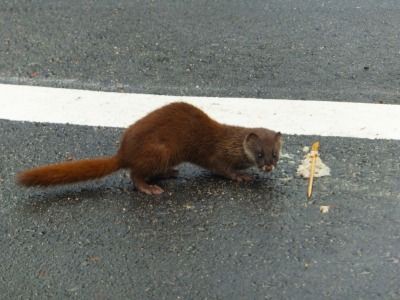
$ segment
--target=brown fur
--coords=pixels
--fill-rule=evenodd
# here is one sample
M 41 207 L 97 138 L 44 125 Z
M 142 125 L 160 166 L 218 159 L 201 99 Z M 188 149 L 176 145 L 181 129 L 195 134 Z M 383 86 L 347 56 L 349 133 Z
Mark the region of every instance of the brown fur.
M 100 178 L 120 169 L 120 165 L 117 157 L 110 157 L 108 158 L 101 158 L 82 160 L 66 162 L 44 166 L 32 169 L 18 174 L 17 179 L 18 183 L 27 186 L 46 186 L 84 181 L 86 180 Z
M 271 130 L 260 128 L 251 128 L 237 127 L 221 124 L 213 120 L 200 110 L 190 104 L 178 102 L 170 104 L 152 112 L 129 127 L 124 133 L 120 148 L 114 157 L 90 159 L 49 165 L 32 169 L 18 174 L 17 181 L 21 184 L 27 186 L 45 186 L 83 181 L 102 177 L 123 168 L 130 169 L 132 180 L 140 191 L 150 194 L 159 194 L 163 192 L 162 188 L 146 183 L 157 176 L 176 175 L 177 171 L 172 168 L 183 162 L 190 162 L 236 181 L 249 181 L 251 176 L 237 172 L 254 165 L 269 172 L 278 161 L 281 141 L 281 135 Z M 261 152 L 263 157 L 258 157 Z

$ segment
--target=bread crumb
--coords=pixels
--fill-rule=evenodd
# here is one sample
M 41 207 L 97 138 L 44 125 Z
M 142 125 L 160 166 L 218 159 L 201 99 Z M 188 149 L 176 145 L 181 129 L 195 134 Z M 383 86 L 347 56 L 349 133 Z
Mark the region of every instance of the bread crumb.
M 320 212 L 324 214 L 329 212 L 330 206 L 325 205 L 321 205 L 323 206 L 320 206 Z

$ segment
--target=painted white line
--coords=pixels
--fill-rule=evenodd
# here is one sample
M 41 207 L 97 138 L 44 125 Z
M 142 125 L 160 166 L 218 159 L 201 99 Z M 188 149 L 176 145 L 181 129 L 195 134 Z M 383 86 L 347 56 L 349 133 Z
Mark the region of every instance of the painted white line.
M 239 126 L 256 127 L 264 127 L 280 131 L 287 134 L 331 136 L 377 139 L 393 139 L 400 140 L 400 105 L 371 104 L 342 102 L 287 100 L 243 98 L 189 97 L 117 93 L 28 86 L 0 84 L 0 119 L 36 122 L 63 123 L 97 126 L 126 127 L 156 108 L 174 101 L 183 101 L 194 104 L 205 111 L 212 117 L 220 122 Z

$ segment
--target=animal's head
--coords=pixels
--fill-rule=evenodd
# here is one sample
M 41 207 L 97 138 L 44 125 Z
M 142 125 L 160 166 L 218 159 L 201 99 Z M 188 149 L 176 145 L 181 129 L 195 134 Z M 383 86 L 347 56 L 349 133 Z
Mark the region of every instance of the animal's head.
M 279 158 L 282 141 L 282 134 L 279 132 L 275 132 L 267 129 L 263 129 L 255 129 L 246 136 L 243 142 L 244 150 L 249 160 L 253 162 L 257 167 L 264 171 L 269 172 L 273 170 L 277 165 Z

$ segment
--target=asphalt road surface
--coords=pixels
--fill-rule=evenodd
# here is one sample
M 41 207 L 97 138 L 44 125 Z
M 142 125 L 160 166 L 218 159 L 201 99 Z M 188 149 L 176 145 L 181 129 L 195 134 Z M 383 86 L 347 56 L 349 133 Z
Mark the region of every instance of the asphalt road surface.
M 49 162 L 111 154 L 117 149 L 122 129 L 22 122 L 0 120 L 0 293 L 4 299 L 60 299 L 65 298 L 88 299 L 400 299 L 400 255 L 400 142 L 396 140 L 373 140 L 346 138 L 285 135 L 284 154 L 276 171 L 267 175 L 251 170 L 257 178 L 253 184 L 237 184 L 190 165 L 181 165 L 179 178 L 159 182 L 168 191 L 157 198 L 137 193 L 124 171 L 98 181 L 44 190 L 18 188 L 13 177 L 21 169 Z M 400 62 L 400 2 L 387 0 L 289 1 L 53 1 L 3 0 L 0 4 L 0 82 L 5 83 L 162 94 L 307 99 L 399 104 Z M 305 198 L 306 181 L 294 175 L 303 155 L 302 149 L 317 139 L 321 141 L 324 162 L 331 168 L 331 176 L 317 179 L 312 202 Z M 330 211 L 324 215 L 320 211 L 320 205 L 331 205 Z
M 399 4 L 398 0 L 334 0 L 306 0 L 196 1 L 90 0 L 52 1 L 2 0 L 0 6 L 0 74 L 2 82 L 153 93 L 180 95 L 240 96 L 267 98 L 320 99 L 397 103 L 400 83 L 399 61 L 400 57 Z

